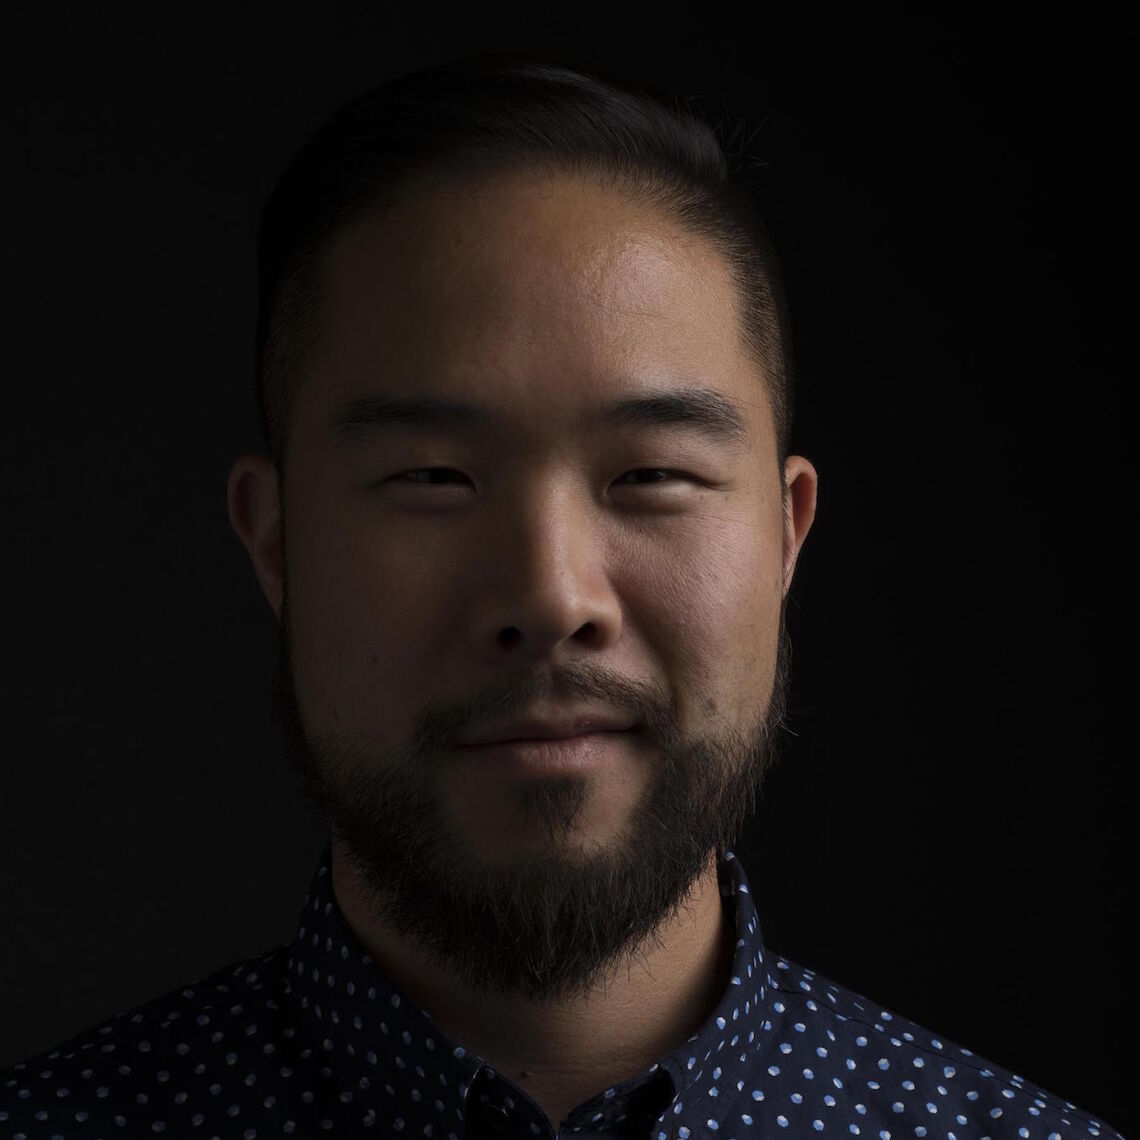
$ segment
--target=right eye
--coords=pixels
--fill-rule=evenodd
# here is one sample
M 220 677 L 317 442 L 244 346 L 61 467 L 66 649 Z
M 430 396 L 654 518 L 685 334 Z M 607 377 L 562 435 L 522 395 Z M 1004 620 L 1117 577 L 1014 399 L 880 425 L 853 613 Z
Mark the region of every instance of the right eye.
M 467 478 L 455 469 L 443 467 L 434 467 L 432 468 L 416 469 L 390 477 L 395 481 L 406 481 L 425 486 L 441 485 L 437 483 L 410 479 L 408 476 L 441 473 Z

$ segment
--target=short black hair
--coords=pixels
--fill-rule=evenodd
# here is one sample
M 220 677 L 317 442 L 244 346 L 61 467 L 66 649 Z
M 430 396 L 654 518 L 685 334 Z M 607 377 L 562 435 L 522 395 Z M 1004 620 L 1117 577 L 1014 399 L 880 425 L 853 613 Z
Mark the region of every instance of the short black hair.
M 396 76 L 341 105 L 312 135 L 284 169 L 263 206 L 257 232 L 259 299 L 256 339 L 256 396 L 261 425 L 282 491 L 294 396 L 318 331 L 321 255 L 334 236 L 355 222 L 384 213 L 415 192 L 513 168 L 580 174 L 663 212 L 687 230 L 708 240 L 728 261 L 739 297 L 743 340 L 762 377 L 773 414 L 781 484 L 791 434 L 793 379 L 790 324 L 781 269 L 755 186 L 743 173 L 765 163 L 742 153 L 731 157 L 720 137 L 724 130 L 692 112 L 677 95 L 660 95 L 592 67 L 590 74 L 551 62 L 497 52 L 483 52 Z

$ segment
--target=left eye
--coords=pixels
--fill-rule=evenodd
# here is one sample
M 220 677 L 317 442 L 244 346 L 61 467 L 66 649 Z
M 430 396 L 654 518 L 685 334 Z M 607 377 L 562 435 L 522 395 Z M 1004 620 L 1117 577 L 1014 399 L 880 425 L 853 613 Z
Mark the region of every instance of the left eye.
M 648 473 L 656 475 L 664 475 L 665 479 L 654 479 L 649 481 L 650 484 L 672 481 L 674 479 L 683 479 L 692 481 L 693 477 L 683 472 L 675 471 L 668 469 L 644 468 L 640 469 L 635 469 L 626 473 L 627 475 L 634 474 Z
M 675 478 L 695 481 L 695 477 L 691 476 L 686 473 L 670 469 L 642 468 L 629 471 L 625 475 L 641 474 L 664 475 L 666 479 L 654 479 L 640 485 L 653 485 L 671 481 Z M 417 469 L 392 477 L 398 481 L 403 480 L 420 485 L 429 486 L 438 484 L 424 482 L 420 480 L 412 480 L 410 476 L 435 474 L 454 475 L 462 477 L 462 473 L 454 469 L 442 467 Z

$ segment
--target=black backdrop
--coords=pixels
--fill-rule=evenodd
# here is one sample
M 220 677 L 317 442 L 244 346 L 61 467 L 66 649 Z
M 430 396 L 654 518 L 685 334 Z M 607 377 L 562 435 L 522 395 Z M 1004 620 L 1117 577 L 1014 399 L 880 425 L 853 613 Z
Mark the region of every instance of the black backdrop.
M 3 255 L 4 764 L 0 768 L 0 1064 L 26 1056 L 126 1007 L 290 936 L 323 836 L 284 776 L 267 690 L 275 659 L 275 622 L 225 514 L 225 477 L 236 454 L 260 447 L 252 393 L 256 209 L 292 148 L 332 107 L 381 78 L 476 48 L 529 51 L 674 87 L 711 115 L 742 114 L 777 200 L 773 223 L 787 272 L 800 380 L 794 446 L 820 470 L 819 514 L 801 557 L 788 614 L 794 645 L 790 740 L 738 851 L 751 874 L 768 945 L 1128 1130 L 1137 1123 L 1124 1089 L 1126 998 L 1124 832 L 1133 810 L 1125 790 L 1128 532 L 1135 517 L 1124 451 L 1125 189 L 1134 135 L 1124 101 L 1125 33 L 1090 13 L 1005 26 L 937 16 L 792 16 L 764 5 L 654 9 L 616 18 L 612 7 L 465 15 L 358 2 L 119 11 L 38 0 L 3 9 Z

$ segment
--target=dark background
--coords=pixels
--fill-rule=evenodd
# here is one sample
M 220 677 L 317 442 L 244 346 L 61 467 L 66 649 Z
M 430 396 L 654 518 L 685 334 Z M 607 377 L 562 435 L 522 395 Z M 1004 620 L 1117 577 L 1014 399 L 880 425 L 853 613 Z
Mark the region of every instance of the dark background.
M 1125 461 L 1124 382 L 1126 171 L 1136 139 L 1125 99 L 1126 31 L 1083 8 L 1016 27 L 945 16 L 791 15 L 765 6 L 648 8 L 625 18 L 612 6 L 441 15 L 427 6 L 340 3 L 164 8 L 139 16 L 74 3 L 7 4 L 0 25 L 5 211 L 3 261 L 4 754 L 0 775 L 0 1065 L 33 1054 L 118 1011 L 290 937 L 324 837 L 285 776 L 269 695 L 277 627 L 225 512 L 226 473 L 239 452 L 262 449 L 252 395 L 256 210 L 291 151 L 332 107 L 383 78 L 475 49 L 521 50 L 674 88 L 712 118 L 742 116 L 774 199 L 773 225 L 787 274 L 800 379 L 794 444 L 820 471 L 819 511 L 799 564 L 788 613 L 794 649 L 790 739 L 741 844 L 769 946 L 1130 1132 L 1138 1122 L 1124 1085 L 1132 954 L 1126 960 L 1124 834 L 1134 814 L 1124 778 L 1126 675 L 1134 644 L 1124 610 L 1134 498 Z

